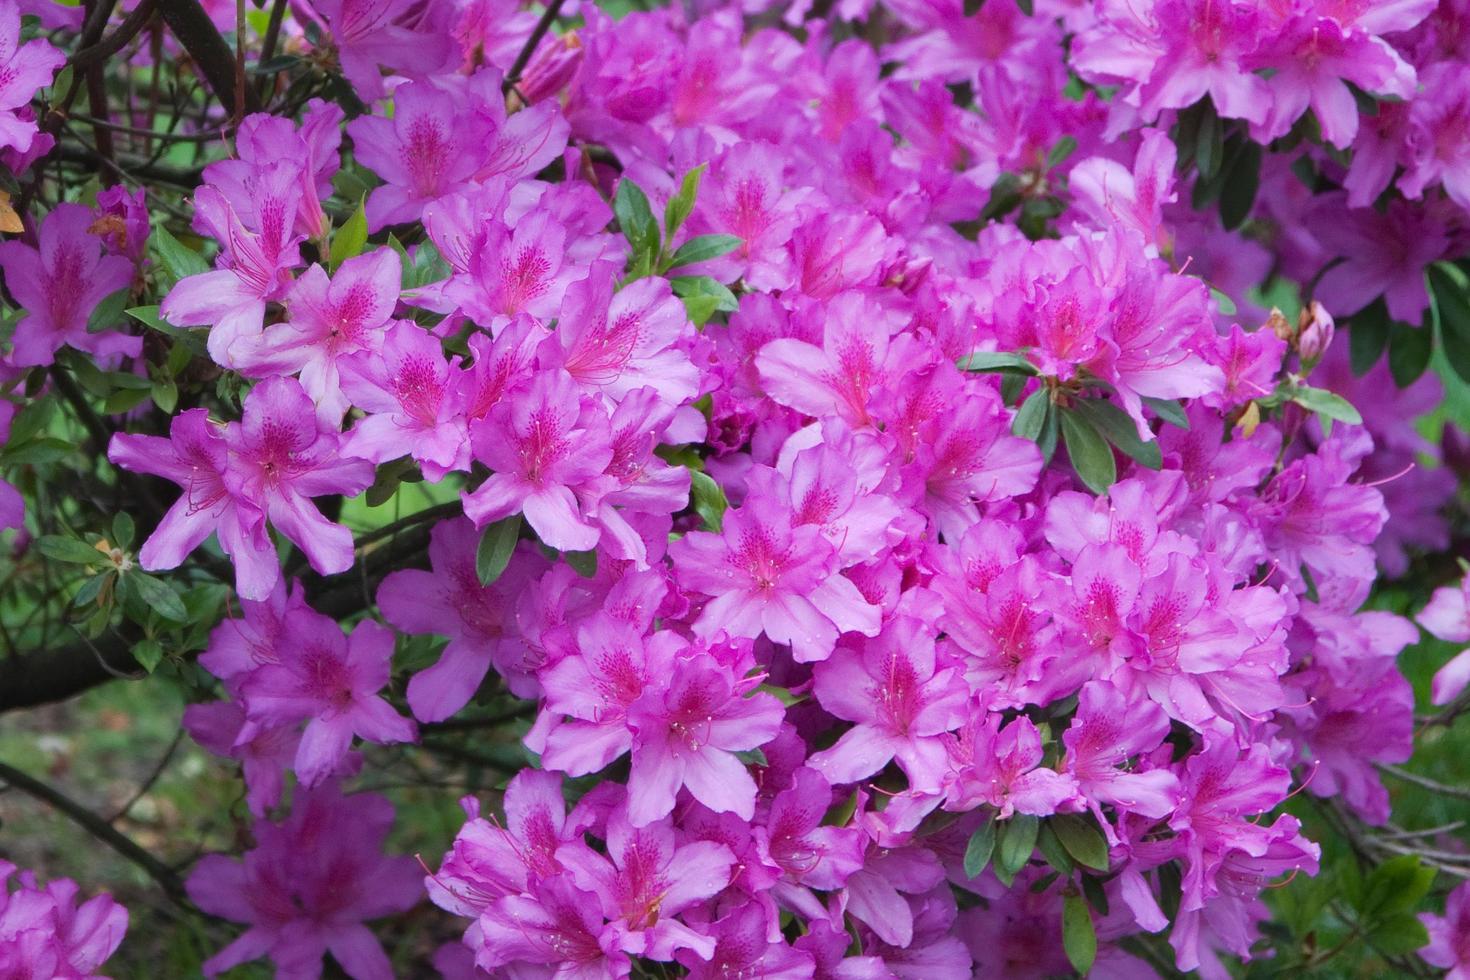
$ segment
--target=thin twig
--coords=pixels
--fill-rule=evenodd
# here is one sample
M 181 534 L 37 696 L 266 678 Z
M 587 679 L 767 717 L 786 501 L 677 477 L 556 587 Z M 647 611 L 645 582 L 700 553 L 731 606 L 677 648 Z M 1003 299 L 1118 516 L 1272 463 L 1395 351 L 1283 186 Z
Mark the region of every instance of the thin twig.
M 1442 795 L 1460 799 L 1470 799 L 1470 789 L 1446 785 L 1408 771 L 1396 766 L 1385 764 L 1377 764 L 1378 769 L 1401 780 Z
M 169 867 L 130 838 L 117 830 L 99 816 L 54 788 L 0 761 L 0 779 L 12 786 L 45 803 L 64 815 L 125 858 L 134 863 L 159 885 L 172 900 L 181 905 L 187 905 L 186 893 L 182 882 Z
M 508 93 L 521 80 L 521 75 L 539 44 L 559 14 L 563 0 L 550 0 L 544 12 L 519 52 L 507 73 L 503 85 L 503 92 Z
M 179 746 L 186 730 L 180 726 L 160 759 L 148 776 L 124 805 L 117 810 L 106 822 L 113 824 L 127 815 L 136 804 L 151 790 L 168 766 Z

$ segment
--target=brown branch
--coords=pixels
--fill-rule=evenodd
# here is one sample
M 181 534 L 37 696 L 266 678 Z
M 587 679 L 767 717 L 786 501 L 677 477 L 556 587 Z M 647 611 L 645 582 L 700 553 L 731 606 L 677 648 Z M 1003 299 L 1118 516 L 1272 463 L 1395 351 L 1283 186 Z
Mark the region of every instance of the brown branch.
M 99 816 L 54 788 L 0 761 L 0 778 L 10 785 L 45 803 L 67 817 L 140 868 L 161 887 L 170 898 L 180 905 L 187 905 L 186 893 L 182 882 L 173 870 Z
M 147 27 L 153 16 L 155 8 L 155 0 L 142 0 L 110 35 L 95 43 L 80 49 L 72 55 L 68 63 L 78 73 L 95 64 L 99 64 L 121 50 Z
M 239 105 L 246 114 L 259 111 L 259 100 L 251 86 L 244 86 L 237 92 L 235 55 L 214 25 L 198 0 L 156 0 L 160 14 L 174 36 L 189 55 L 226 112 L 233 112 Z
M 550 0 L 543 14 L 534 27 L 507 73 L 503 85 L 503 92 L 508 93 L 520 81 L 521 75 L 539 44 L 560 12 L 564 0 Z

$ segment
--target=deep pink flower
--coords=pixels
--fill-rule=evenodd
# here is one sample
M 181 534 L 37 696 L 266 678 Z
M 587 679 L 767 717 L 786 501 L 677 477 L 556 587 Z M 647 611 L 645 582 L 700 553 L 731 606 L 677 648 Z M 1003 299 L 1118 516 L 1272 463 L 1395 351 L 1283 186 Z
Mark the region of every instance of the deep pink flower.
M 775 736 L 784 714 L 781 703 L 769 693 L 751 693 L 758 679 L 736 680 L 708 654 L 697 654 L 676 664 L 666 683 L 647 688 L 628 710 L 628 725 L 635 732 L 629 786 L 628 816 L 634 826 L 644 826 L 667 815 L 673 809 L 679 788 L 686 786 L 692 796 L 714 812 L 734 812 L 747 821 L 753 814 L 756 785 L 735 753 L 759 747 Z
M 814 669 L 815 695 L 823 708 L 840 719 L 855 723 L 832 747 L 812 756 L 809 763 L 835 784 L 851 783 L 874 774 L 894 758 L 903 769 L 913 790 L 935 794 L 948 767 L 943 734 L 961 726 L 969 693 L 958 666 L 939 663 L 932 631 L 919 619 L 901 616 L 885 628 L 884 632 L 854 648 L 842 646 Z
M 110 330 L 117 324 L 100 324 L 107 329 L 97 333 L 88 332 L 89 320 L 101 300 L 132 283 L 132 264 L 120 255 L 104 254 L 102 239 L 91 231 L 97 218 L 91 210 L 79 204 L 64 203 L 56 206 L 41 223 L 36 249 L 17 241 L 0 242 L 0 270 L 4 273 L 6 287 L 26 313 L 16 324 L 10 363 L 24 367 L 50 364 L 63 344 L 102 358 L 120 354 L 134 358 L 141 352 L 141 339 Z
M 431 532 L 429 554 L 432 571 L 405 569 L 391 572 L 378 588 L 377 599 L 384 618 L 395 628 L 409 634 L 437 634 L 451 637 L 437 664 L 418 672 L 409 683 L 406 697 L 415 717 L 424 722 L 443 721 L 468 703 L 493 663 L 517 693 L 530 697 L 536 689 L 523 672 L 527 650 L 514 621 L 513 602 L 529 581 L 538 563 L 527 554 L 517 554 L 492 586 L 482 586 L 476 570 L 477 536 L 469 519 L 457 518 L 436 524 Z
M 1077 796 L 1078 787 L 1072 776 L 1041 765 L 1043 754 L 1040 733 L 1028 718 L 1021 716 L 1002 727 L 1000 714 L 993 713 L 984 718 L 977 712 L 972 714 L 957 736 L 948 742 L 950 773 L 946 776 L 947 808 L 965 812 L 983 803 L 996 808 L 996 819 L 1007 820 L 1016 812 L 1041 816 L 1055 813 Z
M 1422 627 L 1440 640 L 1456 644 L 1470 641 L 1470 575 L 1456 585 L 1436 589 L 1429 602 L 1416 618 Z M 1447 704 L 1455 699 L 1470 682 L 1470 649 L 1462 651 L 1441 667 L 1434 676 L 1432 687 L 1432 702 L 1437 705 Z
M 303 551 L 314 569 L 325 575 L 350 569 L 354 559 L 351 532 L 344 526 L 327 521 L 309 499 L 326 494 L 357 494 L 373 481 L 373 467 L 365 461 L 340 457 L 337 431 L 322 426 L 310 399 L 294 379 L 273 378 L 256 386 L 245 399 L 242 421 L 229 427 L 230 465 L 223 473 L 225 486 L 235 498 L 245 500 L 265 515 L 273 526 Z M 265 592 L 254 592 L 249 598 L 263 598 Z
M 249 925 L 246 931 L 204 964 L 204 974 L 211 977 L 251 960 L 268 955 L 282 975 L 314 976 L 320 972 L 322 959 L 328 952 L 354 980 L 388 980 L 394 975 L 388 957 L 364 922 L 407 910 L 422 898 L 419 869 L 411 857 L 385 858 L 380 850 L 393 822 L 393 807 L 386 798 L 370 793 L 343 797 L 334 783 L 312 790 L 299 789 L 290 814 L 280 823 L 258 822 L 255 828 L 256 845 L 239 861 L 215 853 L 198 861 L 186 884 L 190 898 L 208 914 Z
M 67 62 L 65 53 L 40 37 L 21 43 L 22 11 L 15 0 L 3 0 L 0 4 L 0 148 L 23 153 L 30 149 L 39 132 L 34 117 L 27 118 L 17 111 L 28 105 L 40 89 L 51 84 L 55 73 Z
M 464 495 L 465 512 L 479 527 L 521 511 L 543 542 L 562 551 L 589 551 L 599 541 L 600 532 L 586 521 L 578 494 L 601 474 L 611 459 L 608 416 L 600 404 L 581 393 L 573 379 L 562 370 L 540 371 L 526 389 L 512 392 L 484 419 L 470 428 L 475 457 L 491 466 L 494 472 L 479 488 Z
M 335 772 L 347 754 L 354 736 L 376 743 L 412 742 L 417 737 L 414 724 L 396 713 L 378 694 L 389 681 L 394 644 L 393 633 L 370 619 L 361 621 L 347 638 L 335 622 L 309 609 L 290 611 L 285 618 L 279 662 L 261 667 L 244 682 L 242 697 L 250 722 L 268 727 L 303 720 L 308 721 L 293 766 L 303 786 L 317 785 Z
M 872 637 L 879 629 L 880 611 L 863 597 L 854 584 L 836 572 L 836 554 L 817 526 L 806 524 L 793 527 L 789 511 L 776 500 L 762 495 L 727 513 L 720 533 L 692 532 L 669 545 L 679 583 L 684 589 L 710 597 L 693 627 L 698 634 L 711 637 L 722 631 L 733 637 L 755 637 L 764 633 L 771 641 L 792 644 L 793 655 L 799 662 L 826 659 L 841 632 L 854 631 Z
M 1446 980 L 1463 980 L 1470 975 L 1470 884 L 1462 884 L 1452 891 L 1446 901 L 1445 914 L 1441 916 L 1422 912 L 1419 917 L 1430 934 L 1430 943 L 1419 951 L 1419 956 L 1431 965 L 1449 970 Z

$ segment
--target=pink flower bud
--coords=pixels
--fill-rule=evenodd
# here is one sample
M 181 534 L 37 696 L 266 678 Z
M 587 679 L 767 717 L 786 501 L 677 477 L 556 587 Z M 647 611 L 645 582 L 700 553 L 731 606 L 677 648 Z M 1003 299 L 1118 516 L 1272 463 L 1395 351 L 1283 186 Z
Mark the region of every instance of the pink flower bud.
M 1298 350 L 1304 363 L 1311 364 L 1319 360 L 1331 343 L 1335 330 L 1334 320 L 1318 301 L 1312 301 L 1309 306 L 1302 310 L 1299 317 Z

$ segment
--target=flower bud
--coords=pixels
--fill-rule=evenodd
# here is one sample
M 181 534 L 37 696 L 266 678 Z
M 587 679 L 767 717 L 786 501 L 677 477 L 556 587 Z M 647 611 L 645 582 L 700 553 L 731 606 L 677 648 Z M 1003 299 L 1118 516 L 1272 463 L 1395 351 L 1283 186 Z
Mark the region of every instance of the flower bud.
M 529 105 L 557 95 L 571 81 L 582 61 L 583 49 L 578 33 L 574 29 L 542 46 L 525 70 L 516 85 L 516 89 Z
M 1315 364 L 1327 350 L 1332 340 L 1335 330 L 1334 320 L 1318 301 L 1313 301 L 1299 314 L 1298 337 L 1297 344 L 1299 353 L 1305 365 Z

